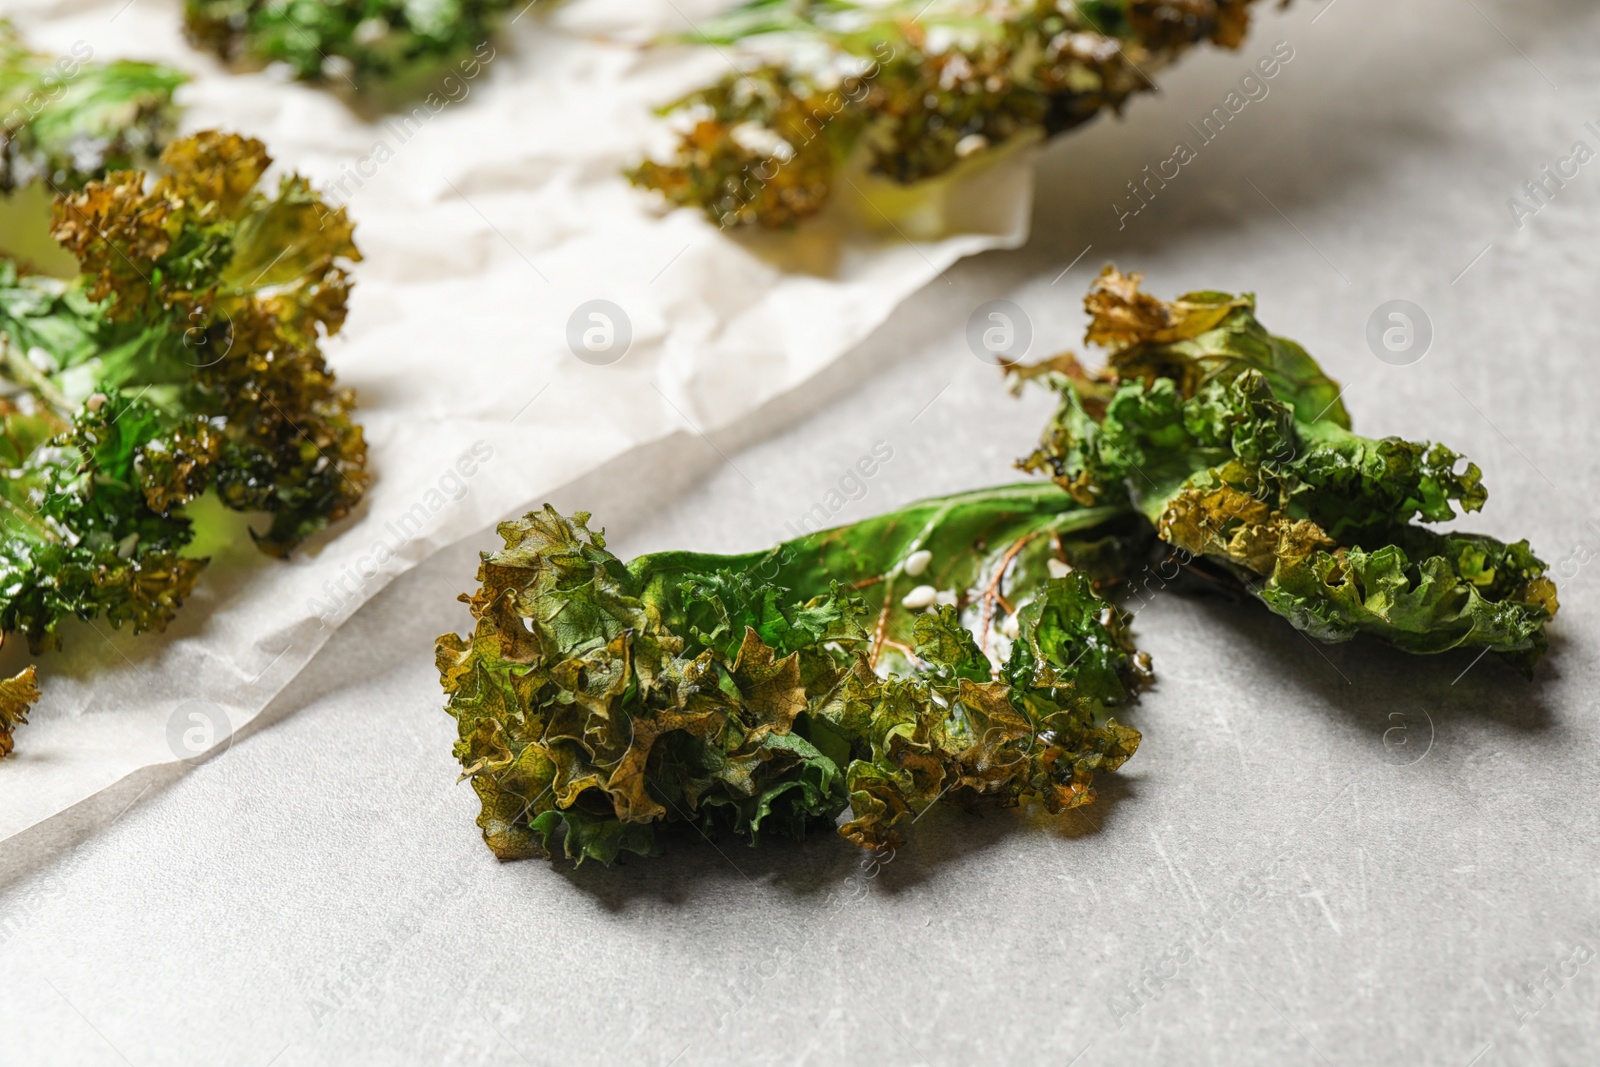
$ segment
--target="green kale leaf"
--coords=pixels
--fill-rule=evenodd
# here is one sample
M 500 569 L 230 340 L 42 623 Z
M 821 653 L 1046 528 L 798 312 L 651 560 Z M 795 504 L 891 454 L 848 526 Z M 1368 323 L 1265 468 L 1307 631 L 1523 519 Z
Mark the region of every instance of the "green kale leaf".
M 14 747 L 14 731 L 20 725 L 26 724 L 29 709 L 40 697 L 34 666 L 29 666 L 17 675 L 7 679 L 0 679 L 0 757 L 8 756 Z
M 1144 515 L 1169 545 L 1225 565 L 1260 600 L 1314 638 L 1335 643 L 1367 632 L 1417 654 L 1470 646 L 1493 650 L 1527 673 L 1546 647 L 1544 627 L 1558 609 L 1555 586 L 1525 540 L 1510 545 L 1482 535 L 1441 533 L 1417 524 L 1446 522 L 1483 507 L 1487 497 L 1479 469 L 1442 445 L 1354 434 L 1338 388 L 1299 345 L 1271 335 L 1257 322 L 1253 297 L 1199 292 L 1165 303 L 1139 291 L 1139 277 L 1106 269 L 1086 302 L 1092 318 L 1088 339 L 1111 350 L 1105 370 L 1091 374 L 1069 355 L 1018 371 L 1022 378 L 1047 382 L 1061 393 L 1061 405 L 1024 469 L 1045 473 L 1085 505 L 1131 507 Z
M 25 47 L 11 22 L 0 19 L 0 193 L 9 193 L 38 180 L 48 183 L 54 191 L 75 190 L 111 171 L 152 165 L 175 130 L 177 113 L 172 94 L 188 79 L 180 72 L 161 65 L 131 61 L 93 62 L 87 45 L 76 46 L 71 54 L 59 57 L 34 54 Z
M 284 63 L 297 79 L 398 99 L 421 94 L 453 69 L 476 72 L 475 62 L 494 58 L 490 42 L 508 10 L 524 6 L 511 0 L 455 0 L 423 4 L 410 0 L 185 0 L 185 31 L 192 44 L 244 68 Z
M 676 205 L 696 207 L 721 226 L 783 228 L 820 213 L 842 186 L 875 175 L 902 186 L 933 182 L 998 158 L 1007 147 L 1070 130 L 1108 110 L 1119 111 L 1132 95 L 1156 88 L 1148 77 L 1203 41 L 1236 48 L 1246 34 L 1252 0 L 1099 0 L 1076 5 L 1043 0 L 1012 3 L 989 0 L 896 0 L 881 5 L 838 0 L 754 0 L 702 26 L 691 39 L 721 46 L 745 46 L 744 67 L 664 108 L 683 125 L 674 155 L 665 161 L 645 161 L 629 173 L 632 181 Z M 886 193 L 881 199 L 892 205 L 904 197 Z
M 745 556 L 660 552 L 622 563 L 580 514 L 567 518 L 548 508 L 499 527 L 506 547 L 483 558 L 477 593 L 465 598 L 476 622 L 471 636 L 443 635 L 437 648 L 442 684 L 460 733 L 455 752 L 483 804 L 479 824 L 491 849 L 503 859 L 550 854 L 559 839 L 567 857 L 610 862 L 623 852 L 652 855 L 661 845 L 657 828 L 684 823 L 710 834 L 799 836 L 850 811 L 839 833 L 863 848 L 894 847 L 916 817 L 941 798 L 1014 804 L 1031 795 L 1055 812 L 1092 802 L 1095 774 L 1114 770 L 1136 751 L 1140 735 L 1113 717 L 1149 677 L 1148 659 L 1131 648 L 1126 616 L 1096 594 L 1092 578 L 1147 550 L 1153 539 L 1135 516 L 1116 509 L 1083 508 L 1055 486 L 1033 484 L 932 500 Z
M 1139 292 L 1139 278 L 1108 269 L 1090 292 L 1090 340 L 1111 350 L 1105 370 L 1090 371 L 1070 354 L 1008 372 L 1057 390 L 1061 402 L 1036 452 L 1018 465 L 1052 479 L 937 498 L 745 555 L 657 552 L 623 563 L 580 514 L 567 518 L 548 508 L 499 527 L 506 547 L 481 558 L 471 634 L 437 639 L 437 667 L 458 732 L 455 754 L 483 804 L 478 822 L 489 846 L 502 860 L 562 852 L 576 862 L 658 852 L 671 825 L 759 840 L 829 825 L 863 849 L 895 848 L 919 816 L 942 799 L 1015 805 L 1036 797 L 1054 814 L 1095 800 L 1094 780 L 1134 755 L 1141 736 L 1115 718 L 1150 677 L 1148 658 L 1130 643 L 1131 616 L 1104 597 L 1134 584 L 1161 550 L 1175 566 L 1202 557 L 1315 640 L 1341 641 L 1369 633 L 1417 654 L 1470 646 L 1495 651 L 1527 673 L 1545 648 L 1544 628 L 1557 611 L 1555 587 L 1526 543 L 1429 528 L 1485 504 L 1481 473 L 1444 446 L 1355 435 L 1338 386 L 1298 344 L 1269 334 L 1256 319 L 1254 298 L 1202 291 L 1166 303 Z
M 349 263 L 359 258 L 344 211 L 329 211 L 300 177 L 285 177 L 273 197 L 257 187 L 270 161 L 260 142 L 210 131 L 173 142 L 162 155 L 160 174 L 119 171 L 56 200 L 53 232 L 83 270 L 71 281 L 39 276 L 0 258 L 0 457 L 7 474 L 0 492 L 0 631 L 23 634 L 35 651 L 56 646 L 64 618 L 99 619 L 140 632 L 163 630 L 190 592 L 207 561 L 184 553 L 197 533 L 186 506 L 208 490 L 229 509 L 266 515 L 269 524 L 253 534 L 260 549 L 278 557 L 354 508 L 368 479 L 362 430 L 352 419 L 354 396 L 336 385 L 319 346 L 344 324 Z

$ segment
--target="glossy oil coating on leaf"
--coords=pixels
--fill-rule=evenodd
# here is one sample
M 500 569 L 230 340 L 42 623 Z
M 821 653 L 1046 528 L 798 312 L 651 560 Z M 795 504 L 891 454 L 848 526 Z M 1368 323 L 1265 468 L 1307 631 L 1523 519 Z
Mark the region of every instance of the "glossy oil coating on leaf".
M 0 489 L 0 629 L 24 635 L 34 649 L 52 647 L 63 618 L 102 619 L 138 632 L 163 630 L 189 594 L 207 561 L 184 554 L 196 531 L 185 507 L 208 491 L 231 509 L 266 514 L 268 526 L 252 533 L 262 550 L 279 556 L 352 509 L 366 485 L 365 446 L 349 392 L 338 388 L 319 351 L 321 339 L 340 330 L 349 286 L 347 265 L 358 257 L 343 210 L 329 211 L 298 177 L 286 177 L 273 197 L 256 187 L 270 161 L 259 142 L 232 135 L 206 132 L 172 143 L 163 154 L 159 176 L 119 171 L 56 201 L 53 233 L 78 260 L 84 273 L 70 282 L 34 275 L 0 258 L 0 458 L 8 475 Z
M 111 171 L 152 165 L 174 132 L 177 114 L 172 95 L 187 79 L 181 72 L 161 65 L 123 60 L 96 63 L 88 46 L 80 42 L 70 54 L 58 57 L 29 52 L 10 22 L 0 19 L 0 193 L 7 193 L 36 181 L 46 182 L 53 191 L 72 190 Z
M 1360 437 L 1352 431 L 1338 388 L 1299 345 L 1271 335 L 1257 322 L 1253 297 L 1205 292 L 1163 302 L 1139 291 L 1139 277 L 1107 269 L 1088 296 L 1089 340 L 1111 349 L 1104 372 L 1090 373 L 1068 356 L 1020 372 L 1023 378 L 1047 381 L 1061 393 L 1061 405 L 1025 469 L 1046 473 L 1082 503 L 1136 508 L 1173 547 L 1221 562 L 1271 608 L 1317 639 L 1339 642 L 1369 632 L 1414 653 L 1475 646 L 1495 650 L 1526 672 L 1545 648 L 1544 627 L 1558 609 L 1553 584 L 1525 541 L 1509 545 L 1481 535 L 1437 533 L 1415 523 L 1443 523 L 1482 507 L 1487 497 L 1479 469 L 1442 445 Z
M 500 528 L 506 548 L 483 558 L 479 591 L 467 600 L 476 623 L 470 637 L 441 636 L 437 662 L 460 737 L 455 751 L 484 806 L 479 821 L 488 845 L 503 859 L 547 854 L 557 843 L 575 860 L 656 851 L 659 827 L 687 823 L 708 834 L 799 836 L 850 812 L 839 833 L 864 848 L 895 844 L 915 817 L 940 798 L 965 802 L 987 797 L 1010 805 L 1033 795 L 1057 812 L 1093 801 L 1095 774 L 1116 769 L 1136 751 L 1139 734 L 1112 717 L 1148 677 L 1148 660 L 1132 651 L 1124 616 L 1095 593 L 1090 575 L 1117 568 L 1149 547 L 1149 534 L 1115 510 L 1082 508 L 1054 486 L 1037 484 L 943 498 L 741 557 L 662 552 L 622 564 L 581 514 L 564 518 L 548 508 Z
M 897 0 L 879 5 L 835 0 L 755 0 L 700 27 L 684 39 L 723 47 L 746 46 L 757 61 L 667 108 L 683 125 L 675 155 L 666 161 L 646 161 L 630 174 L 634 183 L 658 191 L 674 204 L 697 207 L 720 226 L 786 227 L 820 212 L 853 168 L 903 184 L 929 181 L 1018 141 L 1061 133 L 1154 88 L 1148 77 L 1202 41 L 1233 48 L 1244 38 L 1252 0 L 1096 0 L 1068 5 L 1049 0 Z

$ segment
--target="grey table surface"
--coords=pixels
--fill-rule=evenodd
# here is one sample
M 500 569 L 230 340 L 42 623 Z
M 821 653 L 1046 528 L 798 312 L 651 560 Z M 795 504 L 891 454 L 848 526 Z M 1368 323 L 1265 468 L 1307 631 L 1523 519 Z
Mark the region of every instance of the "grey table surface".
M 565 490 L 552 503 L 592 511 L 621 556 L 658 548 L 747 549 L 776 540 L 879 441 L 894 455 L 837 514 L 841 522 L 930 494 L 1005 481 L 1049 411 L 1045 396 L 1012 399 L 962 340 L 968 316 L 987 299 L 1013 299 L 1032 321 L 1035 354 L 1070 346 L 1083 330 L 1078 298 L 1103 261 L 1146 270 L 1156 293 L 1203 287 L 1255 290 L 1267 325 L 1304 342 L 1341 381 L 1359 430 L 1445 440 L 1483 466 L 1492 500 L 1469 526 L 1530 540 L 1559 572 L 1564 606 L 1535 684 L 1471 654 L 1412 659 L 1368 642 L 1319 647 L 1255 606 L 1156 595 L 1136 618 L 1160 679 L 1130 717 L 1146 738 L 1137 756 L 1082 813 L 934 810 L 881 868 L 829 837 L 759 849 L 695 844 L 611 869 L 496 862 L 478 840 L 471 789 L 458 785 L 430 651 L 436 634 L 466 626 L 459 603 L 489 534 L 439 555 L 373 600 L 228 752 L 200 766 L 144 774 L 8 845 L 0 861 L 0 1064 L 960 1064 L 1574 1064 L 1600 1061 L 1596 683 L 1597 389 L 1600 161 L 1535 205 L 1522 188 L 1584 144 L 1600 150 L 1599 9 L 1578 0 L 1338 0 L 1270 15 L 1240 53 L 1197 56 L 1166 80 L 1166 94 L 1055 146 L 1042 160 L 1035 237 L 1024 250 L 967 261 L 923 292 L 832 373 L 711 442 L 686 433 Z M 1111 206 L 1280 39 L 1296 56 L 1136 217 Z M 1418 303 L 1434 333 L 1427 355 L 1406 367 L 1378 361 L 1365 340 L 1369 316 L 1391 298 Z

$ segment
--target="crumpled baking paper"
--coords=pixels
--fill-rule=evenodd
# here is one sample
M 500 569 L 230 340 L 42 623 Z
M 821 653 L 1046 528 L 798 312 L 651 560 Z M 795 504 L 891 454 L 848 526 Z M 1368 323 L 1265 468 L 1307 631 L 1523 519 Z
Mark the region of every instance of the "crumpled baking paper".
M 331 92 L 289 82 L 273 71 L 235 76 L 185 44 L 175 0 L 24 0 L 6 7 L 34 48 L 64 52 L 83 40 L 100 60 L 121 56 L 164 61 L 194 74 L 182 94 L 186 130 L 219 126 L 262 138 L 282 169 L 306 173 L 353 215 L 362 252 L 348 325 L 325 349 L 341 381 L 357 388 L 376 481 L 359 512 L 284 564 L 260 557 L 238 519 L 229 537 L 205 547 L 214 560 L 169 632 L 135 639 L 100 622 L 66 628 L 66 649 L 39 660 L 44 697 L 0 771 L 0 841 L 48 819 L 143 767 L 206 756 L 254 717 L 364 601 L 420 560 L 613 459 L 674 434 L 714 432 L 844 356 L 902 301 L 964 255 L 1023 243 L 1033 194 L 1030 152 L 973 177 L 949 202 L 962 206 L 958 235 L 913 242 L 897 231 L 833 218 L 796 235 L 734 240 L 693 211 L 668 212 L 619 176 L 621 168 L 667 141 L 651 110 L 727 67 L 718 49 L 642 47 L 655 31 L 680 31 L 718 5 L 707 0 L 575 0 L 547 16 L 534 4 L 483 55 L 488 58 L 412 110 L 362 118 Z M 1 666 L 20 667 L 25 650 L 8 646 Z

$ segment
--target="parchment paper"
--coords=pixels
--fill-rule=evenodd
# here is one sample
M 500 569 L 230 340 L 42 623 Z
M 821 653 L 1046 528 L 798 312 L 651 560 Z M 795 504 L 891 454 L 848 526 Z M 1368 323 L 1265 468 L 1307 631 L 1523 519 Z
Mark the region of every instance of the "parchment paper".
M 964 255 L 1024 240 L 1033 186 L 1027 151 L 971 181 L 961 235 L 921 242 L 826 221 L 798 239 L 735 242 L 693 211 L 664 212 L 619 171 L 666 135 L 649 110 L 723 70 L 728 59 L 713 49 L 646 50 L 635 44 L 658 29 L 685 29 L 715 3 L 572 3 L 547 20 L 536 10 L 521 15 L 473 73 L 409 114 L 361 118 L 330 92 L 290 83 L 272 71 L 234 76 L 181 40 L 179 4 L 155 0 L 5 5 L 35 48 L 65 50 L 81 39 L 102 59 L 123 56 L 162 60 L 191 72 L 185 128 L 232 128 L 264 139 L 281 167 L 312 175 L 352 212 L 363 252 L 348 327 L 325 347 L 340 380 L 358 389 L 376 482 L 360 512 L 286 564 L 259 558 L 239 521 L 219 545 L 195 595 L 167 634 L 132 638 L 101 623 L 68 628 L 65 651 L 39 660 L 45 696 L 0 771 L 0 841 L 48 818 L 145 766 L 204 756 L 257 714 L 358 606 L 421 559 L 622 454 L 672 435 L 709 435 L 842 356 L 906 298 Z M 573 314 L 593 300 L 611 302 L 606 321 Z M 632 343 L 614 363 L 622 335 Z

